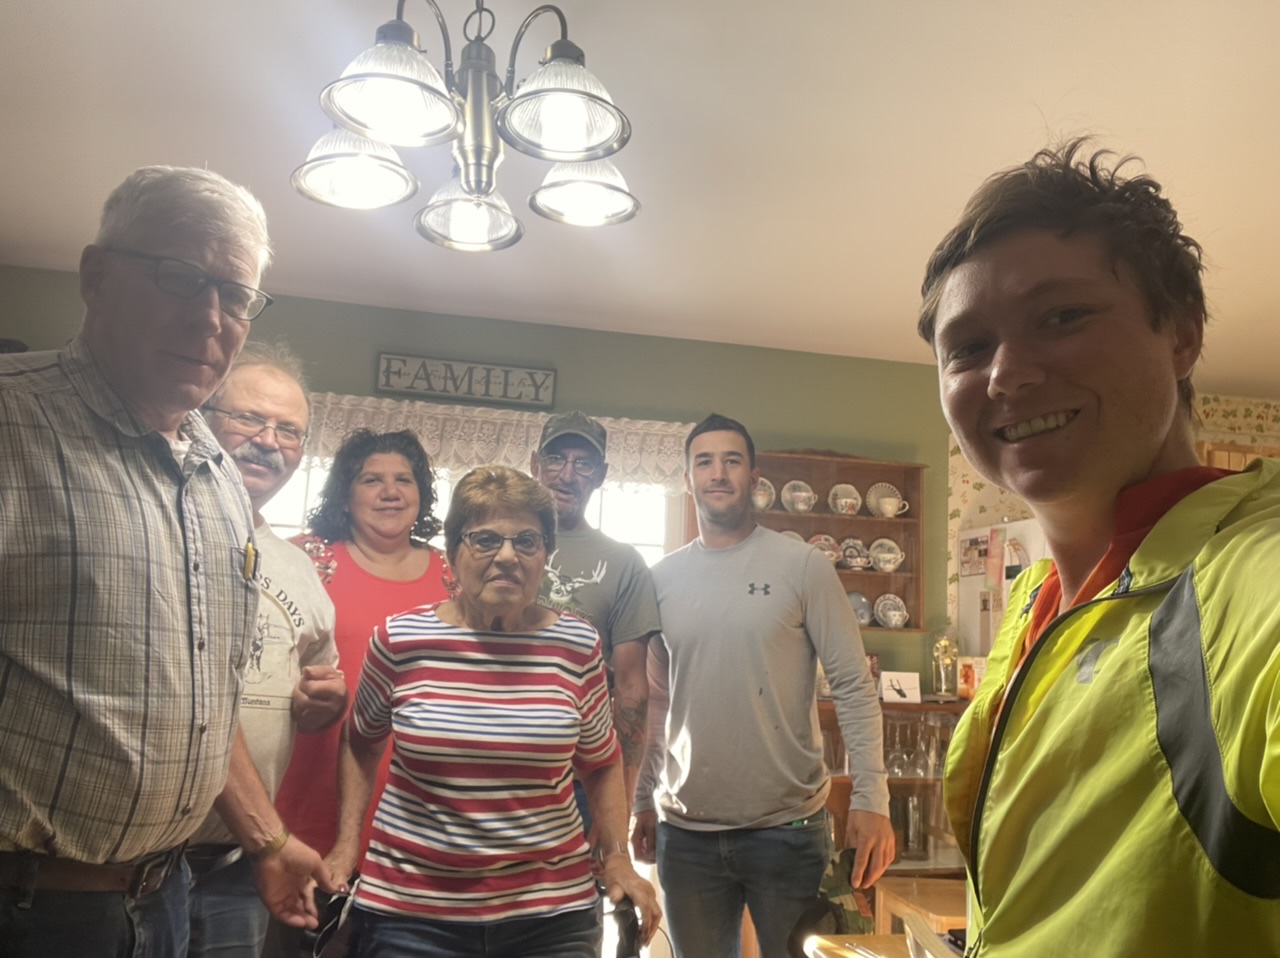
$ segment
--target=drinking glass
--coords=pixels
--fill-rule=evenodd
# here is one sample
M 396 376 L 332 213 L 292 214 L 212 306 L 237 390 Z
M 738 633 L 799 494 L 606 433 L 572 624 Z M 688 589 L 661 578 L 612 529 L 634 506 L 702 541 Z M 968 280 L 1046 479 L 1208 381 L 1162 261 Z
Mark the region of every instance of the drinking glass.
M 901 735 L 903 722 L 895 717 L 887 720 L 889 724 L 890 738 L 890 749 L 886 758 L 886 770 L 890 778 L 900 778 L 905 776 L 909 761 L 908 757 L 902 746 Z
M 905 841 L 901 854 L 902 858 L 909 860 L 923 860 L 928 858 L 928 839 L 925 823 L 924 797 L 914 790 L 906 799 L 904 830 Z
M 928 726 L 925 720 L 926 716 L 921 718 L 917 723 L 915 746 L 909 754 L 905 776 L 913 778 L 930 778 L 930 762 Z

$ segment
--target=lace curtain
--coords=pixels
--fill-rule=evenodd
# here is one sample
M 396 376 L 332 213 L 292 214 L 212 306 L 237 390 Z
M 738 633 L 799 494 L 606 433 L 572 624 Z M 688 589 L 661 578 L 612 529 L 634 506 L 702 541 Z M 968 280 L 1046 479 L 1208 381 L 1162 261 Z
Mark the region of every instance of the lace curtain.
M 457 475 L 479 465 L 500 464 L 526 471 L 548 414 L 543 412 L 440 404 L 418 401 L 312 392 L 311 436 L 307 445 L 311 458 L 330 459 L 348 433 L 361 427 L 380 432 L 408 429 L 417 434 L 435 465 Z M 656 484 L 674 493 L 683 491 L 684 440 L 692 424 L 596 417 L 608 429 L 609 478 L 611 482 Z

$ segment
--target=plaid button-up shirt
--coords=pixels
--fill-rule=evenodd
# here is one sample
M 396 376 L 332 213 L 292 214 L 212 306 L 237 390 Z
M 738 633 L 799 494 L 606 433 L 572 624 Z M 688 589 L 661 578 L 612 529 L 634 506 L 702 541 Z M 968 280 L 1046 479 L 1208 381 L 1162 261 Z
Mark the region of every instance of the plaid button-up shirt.
M 198 414 L 188 414 L 179 432 L 191 444 L 180 462 L 166 439 L 134 418 L 102 377 L 81 338 L 62 351 L 0 357 L 0 850 L 31 849 L 87 862 L 124 862 L 178 845 L 203 821 L 226 778 L 242 677 L 256 613 L 251 510 L 240 477 Z

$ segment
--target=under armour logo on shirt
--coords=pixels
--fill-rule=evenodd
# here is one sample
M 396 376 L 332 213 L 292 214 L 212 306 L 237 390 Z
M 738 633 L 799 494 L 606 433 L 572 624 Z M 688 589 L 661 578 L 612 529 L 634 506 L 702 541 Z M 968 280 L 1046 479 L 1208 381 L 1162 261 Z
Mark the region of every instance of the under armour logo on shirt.
M 758 593 L 768 596 L 770 593 L 770 584 L 766 583 L 762 585 L 758 585 L 755 582 L 749 583 L 748 594 L 753 595 Z

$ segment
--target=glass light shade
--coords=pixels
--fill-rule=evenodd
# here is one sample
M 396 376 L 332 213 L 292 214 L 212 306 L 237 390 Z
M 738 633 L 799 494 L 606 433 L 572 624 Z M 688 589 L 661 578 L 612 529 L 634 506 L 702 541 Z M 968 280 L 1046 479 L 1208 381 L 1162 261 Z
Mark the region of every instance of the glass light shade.
M 528 198 L 532 210 L 555 221 L 582 226 L 599 226 L 624 222 L 635 216 L 639 209 L 639 202 L 628 192 L 625 180 L 610 159 L 601 159 L 580 163 L 557 163 L 549 171 L 541 187 Z
M 502 137 L 515 149 L 538 158 L 571 162 L 602 158 L 616 152 L 626 144 L 631 132 L 629 120 L 613 103 L 604 87 L 582 64 L 559 57 L 544 64 L 523 83 L 516 95 L 501 108 L 497 116 L 497 124 Z
M 390 146 L 344 129 L 335 129 L 320 138 L 310 152 L 306 162 L 294 171 L 290 181 L 297 191 L 308 198 L 330 205 L 352 209 L 374 209 L 405 201 L 417 191 L 418 185 L 415 177 L 404 167 L 395 151 Z
M 380 42 L 358 56 L 344 71 L 341 78 L 328 85 L 321 94 L 321 107 L 338 124 L 348 129 L 388 143 L 404 146 L 429 146 L 450 140 L 458 136 L 459 110 L 446 90 L 444 81 L 423 53 L 405 43 Z
M 416 217 L 415 228 L 424 238 L 448 248 L 465 251 L 491 251 L 505 248 L 517 242 L 523 234 L 523 227 L 503 198 L 495 192 L 478 197 L 466 193 L 457 176 L 434 194 L 428 204 Z

